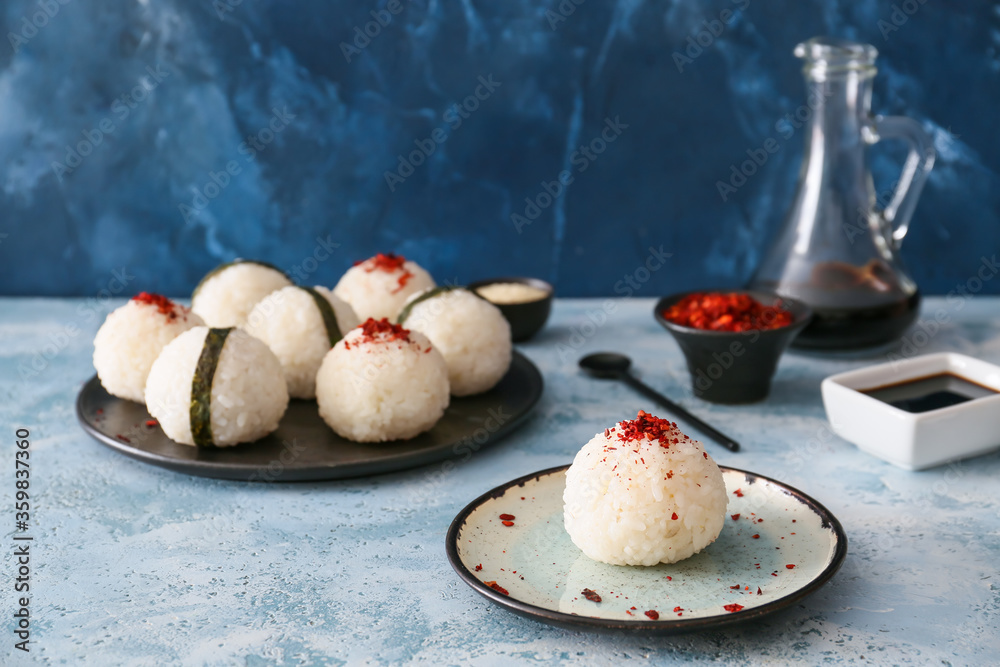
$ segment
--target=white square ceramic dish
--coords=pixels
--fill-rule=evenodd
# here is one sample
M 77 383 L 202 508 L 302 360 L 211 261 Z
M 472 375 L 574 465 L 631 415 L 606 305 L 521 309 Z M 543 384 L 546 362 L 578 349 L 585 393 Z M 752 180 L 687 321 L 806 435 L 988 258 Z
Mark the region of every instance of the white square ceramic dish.
M 908 470 L 920 470 L 954 460 L 982 454 L 1000 447 L 1000 393 L 943 408 L 917 413 L 906 411 L 860 392 L 865 390 L 942 373 L 951 373 L 1000 392 L 1000 367 L 971 357 L 954 353 L 940 353 L 920 356 L 903 361 L 881 364 L 831 376 L 823 380 L 821 387 L 825 410 L 834 432 L 870 454 Z

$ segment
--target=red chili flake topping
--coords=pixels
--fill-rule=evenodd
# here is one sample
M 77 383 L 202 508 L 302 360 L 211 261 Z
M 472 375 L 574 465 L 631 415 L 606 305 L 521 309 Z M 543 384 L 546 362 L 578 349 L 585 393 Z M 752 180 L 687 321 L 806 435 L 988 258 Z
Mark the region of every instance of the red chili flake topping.
M 738 521 L 741 515 L 739 513 L 731 515 L 731 519 L 734 521 Z
M 744 495 L 741 489 L 738 489 L 734 491 L 733 494 L 734 495 L 738 497 L 743 497 Z
M 619 440 L 626 443 L 634 441 L 650 441 L 655 440 L 665 447 L 671 443 L 663 443 L 664 436 L 676 435 L 677 424 L 664 419 L 658 418 L 640 410 L 635 420 L 622 421 L 620 431 L 616 434 Z
M 679 606 L 677 606 L 672 610 L 675 612 L 682 612 L 683 610 L 683 608 Z
M 504 526 L 509 527 L 513 526 L 515 524 L 511 521 L 507 521 L 505 520 L 501 522 Z
M 740 585 L 736 584 L 738 585 L 730 586 L 731 591 L 732 590 L 738 590 L 740 589 Z
M 795 565 L 793 564 L 786 564 L 785 568 L 790 570 L 795 568 Z
M 751 538 L 755 539 L 759 539 L 760 537 L 760 535 L 759 534 L 755 534 L 751 536 L 753 537 Z
M 586 599 L 593 602 L 598 603 L 602 602 L 602 599 L 600 595 L 591 589 L 585 587 L 581 593 Z
M 676 512 L 675 511 L 672 515 L 671 519 L 674 520 L 678 520 L 678 516 Z
M 151 420 L 146 420 L 145 425 L 150 428 L 154 427 L 158 425 L 158 421 L 155 419 L 149 419 Z
M 668 581 L 672 581 L 672 577 L 671 576 L 667 576 L 666 579 Z
M 149 305 L 155 306 L 160 314 L 166 315 L 168 319 L 172 320 L 177 318 L 176 306 L 171 300 L 164 296 L 146 292 L 142 292 L 132 298 L 132 301 Z
M 671 479 L 672 478 L 674 473 L 673 472 L 672 470 L 669 470 L 667 474 L 667 479 Z
M 484 583 L 488 586 L 504 595 L 509 595 L 509 593 L 506 589 L 502 587 L 495 581 L 488 581 Z
M 355 266 L 361 265 L 366 272 L 372 272 L 376 270 L 380 270 L 389 273 L 394 273 L 398 271 L 403 271 L 403 274 L 399 277 L 398 282 L 399 287 L 392 292 L 394 293 L 402 290 L 414 275 L 404 267 L 406 260 L 403 256 L 391 253 L 379 253 L 367 260 L 355 262 Z
M 645 615 L 652 620 L 658 620 L 659 618 L 659 613 L 655 610 L 648 610 L 644 612 Z
M 734 613 L 744 609 L 744 606 L 735 603 L 731 603 L 733 604 L 724 605 L 724 609 L 729 612 Z
M 483 567 L 482 564 L 479 564 L 474 567 L 475 571 L 481 571 Z
M 738 332 L 781 328 L 792 323 L 793 319 L 791 312 L 779 307 L 764 305 L 748 294 L 711 292 L 690 294 L 662 312 L 662 317 L 668 321 L 683 326 L 706 330 Z
M 377 342 L 389 342 L 396 341 L 411 342 L 409 337 L 410 331 L 397 324 L 390 323 L 386 317 L 378 321 L 371 317 L 359 327 L 363 332 L 362 342 L 368 343 Z
M 499 517 L 501 520 L 512 521 L 516 518 L 515 516 L 510 514 L 504 513 L 505 514 L 500 514 Z
M 762 595 L 762 592 L 760 587 L 758 587 L 757 590 L 757 595 Z
M 708 455 L 707 452 L 703 452 L 703 457 L 706 459 L 708 459 Z

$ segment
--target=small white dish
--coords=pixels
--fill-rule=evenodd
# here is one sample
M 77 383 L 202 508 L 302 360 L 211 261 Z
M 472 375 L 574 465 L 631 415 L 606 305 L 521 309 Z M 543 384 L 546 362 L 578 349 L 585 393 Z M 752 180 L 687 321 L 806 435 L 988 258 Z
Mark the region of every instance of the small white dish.
M 866 452 L 907 470 L 921 470 L 952 461 L 982 454 L 1000 448 L 1000 393 L 973 399 L 954 405 L 924 412 L 908 412 L 862 392 L 872 389 L 944 373 L 949 373 L 995 391 L 1000 391 L 1000 367 L 971 357 L 954 353 L 936 353 L 868 367 L 831 376 L 823 380 L 821 387 L 824 406 L 834 432 Z

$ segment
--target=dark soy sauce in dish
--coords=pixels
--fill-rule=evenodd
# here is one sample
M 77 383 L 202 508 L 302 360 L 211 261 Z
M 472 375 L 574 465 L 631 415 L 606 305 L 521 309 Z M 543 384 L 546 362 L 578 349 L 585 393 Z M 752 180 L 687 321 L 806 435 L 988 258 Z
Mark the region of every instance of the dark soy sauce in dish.
M 933 375 L 920 377 L 901 382 L 860 390 L 860 392 L 903 410 L 914 413 L 921 413 L 960 404 L 975 399 L 997 395 L 998 391 L 951 373 L 941 373 Z

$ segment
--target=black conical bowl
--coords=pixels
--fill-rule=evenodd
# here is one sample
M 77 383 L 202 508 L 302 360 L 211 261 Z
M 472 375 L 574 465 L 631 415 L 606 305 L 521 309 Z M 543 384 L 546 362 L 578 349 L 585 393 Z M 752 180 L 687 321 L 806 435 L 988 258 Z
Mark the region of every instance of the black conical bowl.
M 740 332 L 724 332 L 698 329 L 675 324 L 664 319 L 662 313 L 672 305 L 694 292 L 679 293 L 659 299 L 654 309 L 654 317 L 674 337 L 684 354 L 691 375 L 693 391 L 696 397 L 710 402 L 732 404 L 757 402 L 766 398 L 780 357 L 798 333 L 808 324 L 812 317 L 812 310 L 802 302 L 767 292 L 752 290 L 698 290 L 697 292 L 720 291 L 731 293 L 748 294 L 764 305 L 780 307 L 791 312 L 793 317 L 792 323 L 781 328 Z

